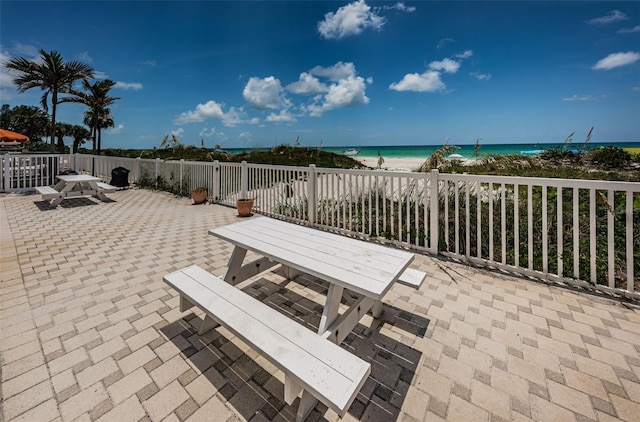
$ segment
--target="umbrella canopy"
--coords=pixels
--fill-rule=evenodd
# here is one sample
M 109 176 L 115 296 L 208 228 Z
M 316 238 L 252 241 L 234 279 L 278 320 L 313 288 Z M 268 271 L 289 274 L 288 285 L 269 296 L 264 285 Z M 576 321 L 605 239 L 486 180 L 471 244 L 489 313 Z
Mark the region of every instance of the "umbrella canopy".
M 18 133 L 3 129 L 0 129 L 0 141 L 2 142 L 6 142 L 17 141 L 24 142 L 29 141 L 29 137 Z

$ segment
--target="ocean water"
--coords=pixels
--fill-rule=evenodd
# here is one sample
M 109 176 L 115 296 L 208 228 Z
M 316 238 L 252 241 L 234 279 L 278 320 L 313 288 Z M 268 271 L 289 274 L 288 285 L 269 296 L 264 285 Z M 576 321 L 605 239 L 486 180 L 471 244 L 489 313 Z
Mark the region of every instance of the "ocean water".
M 321 149 L 338 154 L 342 154 L 346 149 L 353 148 L 358 148 L 360 151 L 357 157 L 364 157 L 368 158 L 375 157 L 380 153 L 384 158 L 427 158 L 443 145 L 410 145 L 400 146 L 395 145 L 391 146 L 358 146 L 324 147 Z M 564 147 L 564 143 L 537 143 L 535 144 L 481 144 L 477 156 L 481 157 L 495 154 L 499 155 L 518 154 L 523 151 L 544 150 Z M 620 142 L 598 143 L 590 143 L 585 147 L 582 142 L 574 142 L 565 147 L 568 149 L 594 149 L 604 146 L 614 146 L 622 148 L 640 148 L 640 142 Z M 452 153 L 461 154 L 465 158 L 470 158 L 474 157 L 474 153 L 475 145 L 455 145 L 460 148 Z M 228 152 L 233 153 L 242 153 L 256 148 L 243 148 L 241 149 L 229 149 Z M 269 148 L 258 148 L 262 150 L 269 150 Z M 309 148 L 316 148 L 312 146 Z
M 427 158 L 443 145 L 427 145 L 421 146 L 414 145 L 410 146 L 359 146 L 360 152 L 357 157 L 377 157 L 378 151 L 383 157 L 390 158 Z M 499 155 L 518 154 L 525 151 L 555 149 L 564 147 L 563 143 L 538 143 L 534 144 L 480 144 L 480 148 L 478 152 L 478 157 L 495 154 Z M 640 142 L 621 142 L 599 143 L 590 143 L 585 147 L 583 143 L 579 142 L 574 142 L 565 147 L 568 149 L 596 149 L 602 146 L 613 146 L 623 148 L 640 148 Z M 453 152 L 461 155 L 466 158 L 472 158 L 474 154 L 475 145 L 456 145 L 460 148 Z M 324 150 L 340 154 L 346 149 L 355 147 L 353 146 L 346 146 L 344 147 L 323 147 Z

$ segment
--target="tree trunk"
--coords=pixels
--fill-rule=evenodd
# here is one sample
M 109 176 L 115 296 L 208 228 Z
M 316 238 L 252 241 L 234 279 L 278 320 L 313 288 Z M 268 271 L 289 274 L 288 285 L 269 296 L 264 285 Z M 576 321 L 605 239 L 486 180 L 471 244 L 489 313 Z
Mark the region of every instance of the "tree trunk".
M 97 154 L 100 155 L 101 151 L 101 130 L 102 129 L 98 128 L 98 139 Z
M 56 115 L 57 95 L 57 91 L 54 89 L 52 92 L 52 114 L 50 134 L 50 150 L 53 154 L 55 151 L 55 133 Z

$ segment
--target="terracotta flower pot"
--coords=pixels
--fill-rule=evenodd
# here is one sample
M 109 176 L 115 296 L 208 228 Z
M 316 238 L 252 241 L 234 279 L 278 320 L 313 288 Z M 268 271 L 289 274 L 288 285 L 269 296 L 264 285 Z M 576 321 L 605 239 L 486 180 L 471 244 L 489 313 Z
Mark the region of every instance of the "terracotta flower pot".
M 252 199 L 238 199 L 237 202 L 237 206 L 238 216 L 243 217 L 247 217 L 251 215 L 251 210 L 255 201 Z
M 206 202 L 207 194 L 207 190 L 205 189 L 198 188 L 191 191 L 191 195 L 194 202 L 194 204 L 202 204 Z

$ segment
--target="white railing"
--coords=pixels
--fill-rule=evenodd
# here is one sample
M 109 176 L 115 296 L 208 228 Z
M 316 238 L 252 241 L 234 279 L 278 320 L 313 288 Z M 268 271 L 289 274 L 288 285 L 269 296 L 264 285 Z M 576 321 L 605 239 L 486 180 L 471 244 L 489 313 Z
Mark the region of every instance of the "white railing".
M 31 188 L 39 184 L 53 184 L 50 171 L 66 167 L 108 179 L 113 168 L 122 166 L 130 170 L 128 182 L 187 196 L 193 187 L 207 186 L 210 201 L 232 207 L 239 198 L 253 198 L 255 212 L 349 235 L 392 243 L 402 247 L 426 251 L 543 279 L 566 282 L 622 295 L 640 298 L 640 183 L 469 175 L 463 174 L 418 173 L 280 166 L 240 163 L 169 161 L 82 155 L 70 156 L 8 156 L 3 161 L 3 190 L 7 191 Z M 51 169 L 46 176 L 31 177 L 42 167 Z
M 6 192 L 27 190 L 39 186 L 51 185 L 55 184 L 55 176 L 66 170 L 74 168 L 72 156 L 60 154 L 32 154 L 28 155 L 16 154 L 5 154 L 0 156 L 2 169 L 2 180 L 0 180 L 0 192 Z

